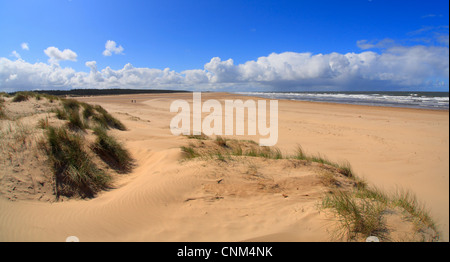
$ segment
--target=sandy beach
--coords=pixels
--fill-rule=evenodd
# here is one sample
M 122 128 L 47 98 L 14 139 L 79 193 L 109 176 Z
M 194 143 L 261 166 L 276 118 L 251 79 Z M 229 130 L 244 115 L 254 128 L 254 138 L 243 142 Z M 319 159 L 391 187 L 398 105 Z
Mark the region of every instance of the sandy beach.
M 253 194 L 252 188 L 231 187 L 226 198 L 213 186 L 219 178 L 233 181 L 232 174 L 227 173 L 227 164 L 208 165 L 201 161 L 182 161 L 183 157 L 180 147 L 190 142 L 184 137 L 172 135 L 169 128 L 170 121 L 177 114 L 169 112 L 170 104 L 177 99 L 192 100 L 192 93 L 179 94 L 118 95 L 114 96 L 82 97 L 77 100 L 102 106 L 125 124 L 129 130 L 112 132 L 128 149 L 136 161 L 136 168 L 130 173 L 122 176 L 115 181 L 115 189 L 103 192 L 92 200 L 74 200 L 52 203 L 33 201 L 11 201 L 0 198 L 0 241 L 64 241 L 69 236 L 76 236 L 83 241 L 330 241 L 329 219 L 316 208 L 320 192 L 313 186 L 304 188 L 304 192 L 297 197 L 282 197 L 278 191 L 268 191 L 263 195 Z M 349 161 L 357 175 L 369 183 L 389 192 L 399 189 L 405 189 L 415 193 L 418 199 L 426 205 L 439 227 L 443 241 L 449 241 L 449 112 L 442 110 L 430 110 L 363 106 L 279 100 L 279 136 L 277 146 L 284 154 L 292 154 L 299 144 L 309 154 L 320 154 L 335 162 Z M 294 182 L 286 180 L 291 174 L 282 172 L 284 163 L 267 165 L 262 172 L 273 173 L 275 181 L 285 181 L 287 193 Z M 262 99 L 223 93 L 202 93 L 203 100 L 216 99 L 222 102 L 226 99 Z M 258 141 L 258 136 L 235 136 L 234 138 Z M 240 185 L 237 179 L 233 185 Z M 306 183 L 316 183 L 305 179 Z M 255 161 L 254 165 L 264 164 Z

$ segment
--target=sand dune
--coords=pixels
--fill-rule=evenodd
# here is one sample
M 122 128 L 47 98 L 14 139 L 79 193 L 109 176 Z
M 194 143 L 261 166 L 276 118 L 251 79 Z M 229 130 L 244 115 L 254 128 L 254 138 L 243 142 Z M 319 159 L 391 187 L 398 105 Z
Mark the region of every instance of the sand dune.
M 76 236 L 82 241 L 330 241 L 330 220 L 316 208 L 320 188 L 309 186 L 286 198 L 282 194 L 294 188 L 293 176 L 297 179 L 304 177 L 303 183 L 315 183 L 306 169 L 302 169 L 293 175 L 287 171 L 270 177 L 281 184 L 285 181 L 283 192 L 278 191 L 258 193 L 252 191 L 253 181 L 242 181 L 229 175 L 225 164 L 217 163 L 208 165 L 200 160 L 184 161 L 179 147 L 189 142 L 186 138 L 173 136 L 169 129 L 170 120 L 175 114 L 169 112 L 170 103 L 175 99 L 192 99 L 191 94 L 164 94 L 156 95 L 87 97 L 78 100 L 99 104 L 125 123 L 129 131 L 113 131 L 114 135 L 122 141 L 136 160 L 136 167 L 132 173 L 121 176 L 115 182 L 116 188 L 102 193 L 93 200 L 72 200 L 50 204 L 36 201 L 10 201 L 0 198 L 0 241 L 63 241 L 69 236 Z M 300 143 L 309 154 L 319 152 L 334 161 L 349 160 L 358 175 L 365 178 L 369 182 L 388 190 L 400 187 L 411 190 L 429 207 L 443 234 L 443 240 L 448 241 L 449 201 L 449 160 L 449 111 L 383 108 L 288 101 L 279 101 L 279 141 L 277 145 L 283 152 L 292 153 L 296 145 Z M 283 169 L 283 163 L 265 166 L 261 171 L 265 174 L 274 174 Z M 220 99 L 236 97 L 229 94 L 212 93 L 203 95 L 205 99 L 213 98 Z M 223 178 L 229 183 L 226 191 L 216 188 L 217 181 Z M 247 163 L 237 167 L 244 174 Z M 258 137 L 245 136 L 240 138 L 257 140 Z M 130 103 L 131 99 L 135 99 L 138 103 Z M 253 163 L 259 167 L 265 163 Z

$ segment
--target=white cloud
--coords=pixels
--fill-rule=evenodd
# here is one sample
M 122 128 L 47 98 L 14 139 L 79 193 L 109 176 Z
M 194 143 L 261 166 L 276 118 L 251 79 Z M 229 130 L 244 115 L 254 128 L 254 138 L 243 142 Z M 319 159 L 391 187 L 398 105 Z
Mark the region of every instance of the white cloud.
M 21 44 L 21 48 L 24 50 L 29 50 L 29 44 L 24 42 L 24 43 Z
M 357 41 L 357 45 L 360 49 L 364 50 L 376 48 L 385 48 L 396 45 L 395 44 L 395 41 L 391 39 L 387 38 L 380 41 L 375 41 L 361 40 Z
M 271 54 L 257 59 L 236 65 L 232 59 L 224 60 L 216 56 L 205 64 L 203 69 L 194 69 L 177 72 L 170 69 L 138 68 L 134 67 L 130 64 L 126 64 L 123 68 L 116 70 L 109 68 L 99 69 L 95 61 L 89 61 L 84 64 L 90 69 L 90 73 L 78 72 L 71 68 L 61 68 L 57 62 L 31 64 L 21 59 L 13 61 L 6 58 L 0 58 L 0 89 L 14 90 L 27 88 L 31 89 L 86 88 L 150 88 L 173 89 L 217 89 L 234 87 L 279 90 L 286 88 L 317 90 L 327 88 L 332 88 L 338 90 L 367 90 L 371 88 L 381 88 L 390 89 L 431 87 L 429 83 L 444 82 L 444 86 L 448 86 L 449 68 L 449 46 L 418 46 L 393 46 L 385 49 L 380 53 L 369 51 L 342 54 L 338 53 L 320 54 L 288 52 Z M 56 48 L 47 48 L 47 52 L 51 60 L 76 60 L 76 54 L 65 50 L 61 52 Z
M 59 63 L 59 61 L 66 61 L 64 60 L 76 61 L 77 57 L 77 54 L 73 51 L 69 49 L 65 49 L 62 51 L 55 47 L 51 46 L 44 50 L 44 52 L 49 58 L 49 62 L 52 63 Z
M 124 48 L 120 45 L 119 47 L 115 41 L 109 40 L 108 40 L 105 45 L 105 50 L 103 51 L 103 55 L 106 56 L 110 56 L 113 54 L 111 53 L 118 54 L 122 54 L 124 50 Z
M 12 56 L 18 59 L 21 59 L 21 57 L 19 53 L 15 50 L 13 52 L 12 50 L 11 56 Z

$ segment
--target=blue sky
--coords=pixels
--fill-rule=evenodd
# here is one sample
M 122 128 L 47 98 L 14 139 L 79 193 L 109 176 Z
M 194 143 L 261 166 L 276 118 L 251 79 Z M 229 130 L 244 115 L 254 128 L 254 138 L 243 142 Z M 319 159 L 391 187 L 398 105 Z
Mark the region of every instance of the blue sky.
M 355 0 L 279 1 L 222 1 L 177 1 L 59 0 L 0 0 L 0 90 L 9 91 L 23 89 L 58 89 L 91 87 L 150 88 L 217 90 L 404 90 L 448 91 L 448 48 L 449 2 L 444 0 L 410 1 Z

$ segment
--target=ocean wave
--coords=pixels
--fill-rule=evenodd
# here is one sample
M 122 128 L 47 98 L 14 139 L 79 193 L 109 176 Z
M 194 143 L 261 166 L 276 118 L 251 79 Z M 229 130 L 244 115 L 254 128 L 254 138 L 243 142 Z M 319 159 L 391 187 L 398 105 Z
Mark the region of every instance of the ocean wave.
M 345 92 L 339 93 L 323 92 L 319 93 L 311 92 L 237 92 L 237 94 L 256 96 L 273 99 L 280 99 L 295 100 L 319 102 L 326 102 L 351 104 L 370 105 L 404 107 L 421 108 L 444 109 L 449 109 L 449 98 L 448 93 L 404 92 L 393 92 L 385 93 L 381 92 L 367 93 L 353 93 Z

